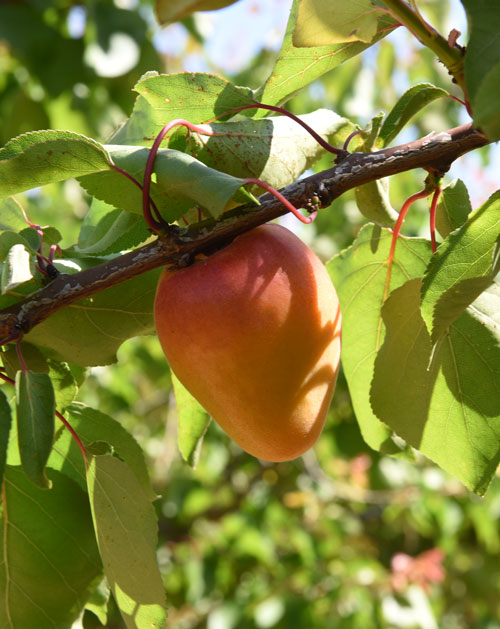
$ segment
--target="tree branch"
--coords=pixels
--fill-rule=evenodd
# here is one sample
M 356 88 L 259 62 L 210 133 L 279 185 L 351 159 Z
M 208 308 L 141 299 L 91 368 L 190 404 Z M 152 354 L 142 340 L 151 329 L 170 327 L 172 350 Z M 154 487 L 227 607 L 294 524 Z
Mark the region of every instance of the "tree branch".
M 286 213 L 282 205 L 270 194 L 260 197 L 261 206 L 249 205 L 241 206 L 227 213 L 218 221 L 205 221 L 191 228 L 171 226 L 166 236 L 107 262 L 74 274 L 61 274 L 45 286 L 23 300 L 0 312 L 0 339 L 10 339 L 26 333 L 58 310 L 84 298 L 150 270 L 166 265 L 183 266 L 190 264 L 196 254 L 212 252 L 228 243 L 239 234 Z M 459 127 L 406 144 L 372 153 L 354 153 L 347 156 L 336 166 L 293 183 L 281 191 L 297 207 L 310 207 L 315 204 L 324 208 L 348 190 L 387 176 L 417 168 L 445 173 L 452 162 L 465 153 L 488 144 L 489 140 L 480 131 L 467 124 Z

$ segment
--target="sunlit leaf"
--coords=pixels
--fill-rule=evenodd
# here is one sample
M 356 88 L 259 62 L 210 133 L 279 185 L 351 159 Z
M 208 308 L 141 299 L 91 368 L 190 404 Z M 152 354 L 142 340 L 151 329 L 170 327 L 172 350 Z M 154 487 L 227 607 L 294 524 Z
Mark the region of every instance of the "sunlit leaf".
M 360 41 L 366 43 L 370 43 L 376 34 L 378 20 L 381 14 L 374 11 L 373 0 L 332 0 L 326 4 L 323 0 L 301 0 L 299 6 L 297 20 L 293 36 L 293 45 L 297 47 L 310 47 Z
M 500 326 L 485 315 L 478 305 L 462 313 L 449 328 L 449 332 L 434 349 L 424 321 L 420 313 L 421 280 L 416 278 L 393 292 L 382 309 L 387 335 L 375 361 L 375 372 L 371 392 L 371 400 L 377 416 L 386 423 L 409 443 L 458 478 L 470 489 L 480 494 L 485 492 L 500 461 Z M 498 294 L 496 290 L 490 296 L 497 304 Z
M 380 137 L 382 141 L 382 146 L 389 145 L 411 118 L 436 99 L 449 96 L 448 92 L 429 83 L 423 83 L 413 86 L 402 95 L 386 118 L 380 132 Z
M 156 558 L 157 532 L 157 522 L 153 507 L 136 477 L 125 463 L 114 457 L 107 455 L 92 458 L 89 464 L 87 476 L 90 502 L 97 540 L 106 575 L 116 602 L 126 624 L 131 629 L 149 629 L 153 627 L 162 627 L 166 617 L 165 594 Z
M 294 0 L 292 6 L 285 36 L 274 67 L 265 84 L 258 90 L 256 95 L 261 102 L 274 105 L 283 103 L 294 94 L 327 72 L 360 53 L 374 43 L 384 37 L 390 32 L 395 21 L 390 18 L 382 17 L 378 24 L 378 31 L 371 43 L 355 42 L 350 42 L 328 46 L 316 46 L 309 48 L 298 48 L 292 42 L 300 0 Z
M 74 482 L 54 470 L 47 470 L 52 486 L 51 491 L 44 491 L 29 481 L 22 469 L 7 466 L 3 486 L 4 503 L 0 550 L 0 626 L 7 629 L 21 627 L 41 629 L 69 628 L 81 613 L 93 581 L 103 571 L 97 548 L 87 496 Z
M 442 335 L 451 322 L 490 285 L 500 270 L 500 192 L 496 192 L 478 209 L 471 214 L 466 222 L 443 242 L 430 262 L 424 278 L 422 289 L 422 314 L 434 341 Z
M 109 170 L 111 166 L 109 157 L 103 147 L 97 142 L 82 135 L 66 131 L 58 131 L 49 130 L 30 132 L 13 139 L 0 149 L 0 196 L 6 196 L 50 183 L 60 181 L 90 173 Z
M 461 179 L 455 179 L 443 188 L 437 207 L 436 218 L 436 228 L 443 238 L 447 238 L 451 232 L 460 227 L 466 220 L 472 209 L 467 188 Z
M 338 294 L 343 318 L 342 343 L 342 364 L 348 384 L 355 412 L 365 441 L 374 449 L 387 453 L 394 453 L 402 449 L 393 441 L 391 431 L 374 415 L 369 398 L 369 385 L 373 376 L 375 357 L 384 339 L 384 327 L 381 314 L 387 273 L 387 260 L 392 235 L 390 231 L 368 224 L 360 232 L 353 245 L 333 258 L 327 267 Z M 429 243 L 422 239 L 412 239 L 399 237 L 389 286 L 392 290 L 412 278 L 422 276 L 431 253 Z

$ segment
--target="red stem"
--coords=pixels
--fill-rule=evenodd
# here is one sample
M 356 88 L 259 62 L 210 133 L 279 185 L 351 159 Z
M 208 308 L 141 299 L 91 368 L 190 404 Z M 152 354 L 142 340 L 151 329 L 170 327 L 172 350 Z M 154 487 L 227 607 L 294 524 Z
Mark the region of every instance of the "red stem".
M 430 214 L 430 230 L 431 244 L 432 252 L 435 253 L 437 249 L 436 236 L 436 214 L 438 202 L 442 189 L 438 186 L 434 191 L 431 203 Z
M 410 196 L 405 202 L 402 207 L 394 227 L 392 236 L 391 245 L 387 261 L 387 273 L 383 301 L 387 299 L 389 292 L 389 288 L 393 261 L 398 237 L 403 223 L 407 213 L 413 203 L 420 199 L 427 197 L 431 192 L 431 190 L 424 189 Z
M 325 140 L 306 123 L 290 112 L 281 107 L 256 102 L 253 104 L 245 105 L 229 110 L 211 120 L 213 120 L 240 111 L 257 108 L 258 109 L 263 109 L 279 113 L 288 117 L 304 128 L 325 150 L 338 156 L 346 156 L 347 152 L 346 150 L 334 147 Z
M 16 351 L 21 368 L 25 375 L 27 374 L 28 370 L 23 357 L 20 345 L 22 339 L 18 339 L 16 345 Z
M 268 184 L 258 179 L 252 178 L 244 179 L 245 183 L 249 183 L 257 185 L 261 187 L 274 196 L 278 200 L 291 212 L 302 222 L 308 224 L 312 222 L 316 218 L 317 212 L 314 212 L 308 217 L 303 216 L 294 205 L 289 202 L 281 193 L 274 188 Z

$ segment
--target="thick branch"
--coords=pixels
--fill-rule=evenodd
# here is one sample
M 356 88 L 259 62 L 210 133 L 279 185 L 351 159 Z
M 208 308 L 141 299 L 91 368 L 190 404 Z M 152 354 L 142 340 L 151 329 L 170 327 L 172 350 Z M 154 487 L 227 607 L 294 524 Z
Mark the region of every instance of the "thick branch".
M 167 265 L 182 266 L 190 263 L 196 253 L 209 253 L 223 246 L 245 231 L 276 218 L 286 212 L 282 205 L 273 197 L 267 194 L 260 198 L 261 206 L 248 205 L 237 208 L 217 222 L 206 221 L 192 229 L 183 229 L 172 226 L 167 236 L 105 263 L 71 275 L 61 274 L 48 285 L 21 301 L 0 312 L 0 339 L 13 338 L 19 333 L 25 333 L 63 307 L 150 270 Z M 346 157 L 337 166 L 294 183 L 281 191 L 296 207 L 309 207 L 319 199 L 320 207 L 327 207 L 335 199 L 348 190 L 369 182 L 401 172 L 419 168 L 445 172 L 453 161 L 463 154 L 489 143 L 485 135 L 468 124 L 414 142 L 368 154 L 354 153 Z

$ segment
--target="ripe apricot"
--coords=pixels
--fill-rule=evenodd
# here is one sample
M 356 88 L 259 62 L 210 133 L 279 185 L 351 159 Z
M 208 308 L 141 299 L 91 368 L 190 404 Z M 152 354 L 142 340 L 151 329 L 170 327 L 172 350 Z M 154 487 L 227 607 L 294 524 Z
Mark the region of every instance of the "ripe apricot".
M 321 432 L 336 383 L 340 354 L 341 317 L 337 296 L 327 271 L 315 254 L 289 230 L 275 224 L 265 224 L 237 237 L 230 245 L 185 269 L 163 272 L 160 278 L 155 301 L 155 317 L 157 333 L 168 362 L 179 379 L 229 436 L 245 450 L 258 458 L 270 461 L 290 460 L 300 455 L 312 446 Z

